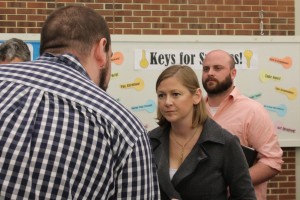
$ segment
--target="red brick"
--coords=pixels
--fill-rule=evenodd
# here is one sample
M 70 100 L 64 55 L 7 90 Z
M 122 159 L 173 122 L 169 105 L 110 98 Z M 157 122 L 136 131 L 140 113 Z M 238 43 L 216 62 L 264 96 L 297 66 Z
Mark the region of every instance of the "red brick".
M 16 14 L 16 9 L 10 8 L 0 8 L 0 13 L 3 14 Z
M 216 35 L 216 30 L 198 30 L 198 35 Z
M 160 18 L 158 17 L 144 17 L 143 20 L 143 22 L 150 22 L 148 23 L 160 22 Z
M 26 29 L 24 28 L 7 28 L 7 33 L 26 33 Z
M 179 23 L 180 18 L 179 20 L 179 18 L 171 17 L 163 17 L 162 20 L 162 22 L 167 23 Z M 186 22 L 186 20 L 184 19 L 180 20 L 183 22 Z M 189 20 L 191 20 L 190 17 Z
M 179 35 L 179 30 L 161 30 L 162 35 Z
M 170 0 L 170 4 L 187 4 L 188 2 L 188 0 Z
M 141 29 L 125 29 L 124 32 L 124 34 L 128 34 L 133 35 L 131 34 L 140 35 L 141 33 Z
M 217 35 L 234 35 L 234 30 L 217 30 Z
M 180 8 L 180 10 L 185 11 L 190 11 L 197 10 L 197 6 L 193 5 L 181 5 Z
M 47 3 L 42 2 L 44 3 L 38 2 L 28 2 L 27 5 L 28 8 L 47 8 Z
M 235 35 L 253 35 L 252 32 L 252 30 L 235 30 Z
M 41 32 L 41 28 L 27 28 L 26 31 L 27 29 L 27 33 L 40 33 Z
M 152 11 L 152 16 L 157 16 L 155 17 L 164 16 L 170 16 L 169 11 L 162 11 L 158 10 L 160 11 Z
M 1 21 L 0 26 L 1 27 L 16 27 L 16 22 L 14 21 Z
M 169 4 L 169 0 L 152 0 L 152 3 L 155 4 Z
M 296 186 L 296 182 L 280 182 L 279 184 L 279 188 L 295 188 Z M 269 184 L 268 186 L 270 186 Z
M 133 16 L 151 16 L 151 11 L 133 11 Z
M 157 29 L 168 29 L 169 28 L 169 24 L 167 23 L 154 23 L 152 26 L 152 28 Z
M 181 29 L 185 30 L 188 29 L 188 24 L 176 23 L 172 24 L 171 23 L 171 28 L 174 29 Z
M 232 18 L 217 18 L 217 23 L 234 23 L 234 19 Z
M 123 5 L 124 9 L 125 10 L 141 10 L 141 5 L 139 4 L 125 4 Z
M 132 22 L 130 23 L 135 22 L 141 22 L 142 21 L 141 17 L 124 17 L 124 21 L 127 22 Z
M 149 23 L 134 23 L 133 26 L 134 30 L 136 28 L 143 29 L 147 29 L 151 28 L 151 24 Z
M 161 4 L 162 10 L 179 10 L 179 6 L 177 5 L 162 5 Z
M 114 0 L 116 4 L 117 3 L 132 3 L 132 0 Z M 103 2 L 102 0 L 97 0 L 99 4 L 100 3 L 104 3 Z M 113 0 L 106 0 L 107 2 L 111 2 Z
M 226 24 L 225 27 L 225 29 L 242 29 L 242 24 Z
M 197 30 L 181 30 L 180 33 L 180 35 L 198 35 L 197 32 Z
M 142 30 L 142 34 L 149 35 L 160 35 L 160 30 L 147 29 L 143 29 L 145 30 Z
M 201 4 L 199 5 L 205 4 L 206 0 L 189 0 L 189 4 Z

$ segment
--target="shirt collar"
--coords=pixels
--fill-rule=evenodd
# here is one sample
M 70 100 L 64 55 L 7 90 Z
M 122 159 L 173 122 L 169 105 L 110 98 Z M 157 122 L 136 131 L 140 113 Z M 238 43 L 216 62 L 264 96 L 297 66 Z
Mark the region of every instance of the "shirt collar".
M 56 55 L 49 53 L 45 53 L 39 57 L 38 60 L 43 60 L 60 63 L 67 66 L 72 68 L 79 72 L 83 75 L 89 78 L 90 80 L 90 78 L 85 69 L 82 65 L 79 60 L 76 56 L 69 53 L 67 54 Z
M 233 90 L 230 92 L 232 93 L 230 93 L 228 98 L 233 98 L 234 101 L 240 94 L 240 93 L 236 86 L 234 86 Z
M 240 93 L 236 86 L 234 86 L 233 90 L 231 92 L 225 99 L 226 100 L 232 98 L 234 101 L 240 94 Z M 206 94 L 205 99 L 205 101 L 208 105 L 208 97 Z

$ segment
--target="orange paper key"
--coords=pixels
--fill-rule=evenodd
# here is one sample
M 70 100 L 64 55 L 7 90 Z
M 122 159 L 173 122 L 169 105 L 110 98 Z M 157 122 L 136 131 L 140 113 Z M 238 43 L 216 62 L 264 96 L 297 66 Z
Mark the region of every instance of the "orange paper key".
M 274 62 L 279 63 L 285 68 L 287 69 L 291 67 L 292 65 L 292 61 L 291 57 L 286 57 L 282 59 L 274 57 L 270 57 L 270 58 L 269 60 Z
M 111 59 L 111 61 L 118 65 L 121 65 L 123 63 L 124 59 L 123 54 L 120 52 L 116 52 L 114 53 L 113 54 L 113 55 Z

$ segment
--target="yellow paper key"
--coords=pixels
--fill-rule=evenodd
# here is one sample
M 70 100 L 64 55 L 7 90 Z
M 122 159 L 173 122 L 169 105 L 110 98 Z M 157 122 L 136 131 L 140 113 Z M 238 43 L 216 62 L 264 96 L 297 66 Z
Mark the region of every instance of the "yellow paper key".
M 142 50 L 142 57 L 140 61 L 140 66 L 143 68 L 147 68 L 149 64 L 148 60 L 146 58 L 146 54 L 145 50 Z
M 275 87 L 276 91 L 280 93 L 285 94 L 288 98 L 288 99 L 292 100 L 296 99 L 297 95 L 297 90 L 296 88 L 292 88 L 286 89 L 278 87 Z
M 133 88 L 139 91 L 140 89 L 141 91 L 144 87 L 144 83 L 143 79 L 139 78 L 137 78 L 133 81 L 135 82 L 120 85 L 120 86 L 122 89 Z
M 139 78 L 136 78 L 134 82 L 134 86 L 133 87 L 137 90 L 139 91 L 143 89 L 144 87 L 144 83 L 143 79 Z
M 245 50 L 244 52 L 244 56 L 246 59 L 247 64 L 247 68 L 250 68 L 251 63 L 251 59 L 253 55 L 253 52 L 250 50 Z
M 281 76 L 277 76 L 273 75 L 268 72 L 264 70 L 261 70 L 260 73 L 260 78 L 261 82 L 267 82 L 269 80 L 277 81 L 281 81 L 282 79 L 282 77 Z

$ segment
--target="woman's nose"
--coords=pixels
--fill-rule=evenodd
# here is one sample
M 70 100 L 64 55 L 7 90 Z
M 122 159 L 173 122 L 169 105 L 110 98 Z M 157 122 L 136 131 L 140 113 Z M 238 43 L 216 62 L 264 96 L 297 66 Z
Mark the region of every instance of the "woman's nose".
M 170 96 L 166 96 L 165 103 L 167 105 L 171 105 L 172 103 L 172 98 Z

